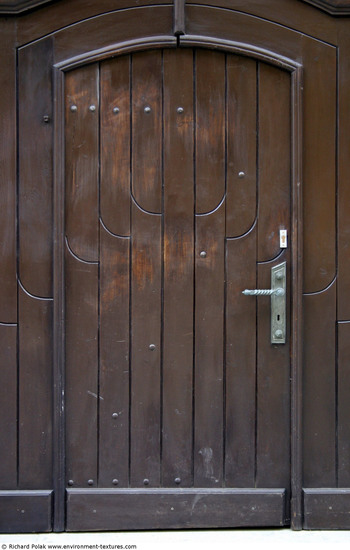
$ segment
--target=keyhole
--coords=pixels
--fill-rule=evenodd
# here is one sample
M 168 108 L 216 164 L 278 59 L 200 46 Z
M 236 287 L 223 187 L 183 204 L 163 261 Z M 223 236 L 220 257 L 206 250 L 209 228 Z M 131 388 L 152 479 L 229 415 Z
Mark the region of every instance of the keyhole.
M 278 313 L 277 317 L 277 321 L 280 321 L 280 316 Z

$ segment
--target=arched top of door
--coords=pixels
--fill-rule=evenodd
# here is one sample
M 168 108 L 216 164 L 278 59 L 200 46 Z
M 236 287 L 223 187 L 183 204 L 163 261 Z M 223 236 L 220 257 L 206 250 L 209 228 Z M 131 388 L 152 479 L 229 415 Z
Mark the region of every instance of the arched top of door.
M 60 1 L 61 0 L 0 0 L 0 15 L 13 15 L 20 14 L 33 9 L 41 7 L 45 5 Z M 332 15 L 346 15 L 350 14 L 350 0 L 298 0 L 312 5 Z

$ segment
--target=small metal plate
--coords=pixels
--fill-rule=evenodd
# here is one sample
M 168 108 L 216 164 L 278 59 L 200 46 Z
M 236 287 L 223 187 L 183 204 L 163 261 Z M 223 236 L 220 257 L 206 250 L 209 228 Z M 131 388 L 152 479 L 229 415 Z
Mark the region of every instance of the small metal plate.
M 275 289 L 280 288 L 284 290 L 283 295 L 271 294 L 271 344 L 285 344 L 286 340 L 286 262 L 284 262 L 271 268 L 271 289 Z

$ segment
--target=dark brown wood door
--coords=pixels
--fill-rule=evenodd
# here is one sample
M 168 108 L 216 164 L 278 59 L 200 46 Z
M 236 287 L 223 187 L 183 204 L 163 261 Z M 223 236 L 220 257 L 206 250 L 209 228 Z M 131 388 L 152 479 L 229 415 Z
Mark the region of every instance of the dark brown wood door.
M 244 288 L 270 288 L 271 267 L 286 261 L 289 290 L 290 248 L 280 249 L 280 229 L 290 230 L 291 86 L 289 72 L 246 57 L 207 50 L 186 48 L 149 51 L 118 57 L 72 70 L 66 74 L 65 149 L 65 297 L 67 530 L 88 530 L 288 525 L 289 519 L 290 475 L 290 324 L 288 316 L 286 345 L 270 344 L 270 297 L 243 296 Z

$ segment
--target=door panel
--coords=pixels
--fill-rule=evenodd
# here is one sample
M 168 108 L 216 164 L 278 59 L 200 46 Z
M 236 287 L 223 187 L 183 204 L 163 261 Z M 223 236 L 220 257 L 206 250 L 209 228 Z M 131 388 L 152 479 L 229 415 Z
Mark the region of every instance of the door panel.
M 289 299 L 286 345 L 270 344 L 270 297 L 242 296 L 244 288 L 270 288 L 271 267 L 286 260 L 290 275 L 290 249 L 280 250 L 279 229 L 290 229 L 290 144 L 291 126 L 290 73 L 247 58 L 213 51 L 189 49 L 142 52 L 105 61 L 69 72 L 66 81 L 66 283 L 67 519 L 68 530 L 105 529 L 281 525 L 288 523 L 290 476 L 290 374 Z

